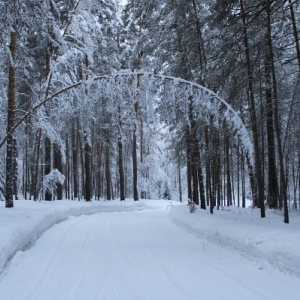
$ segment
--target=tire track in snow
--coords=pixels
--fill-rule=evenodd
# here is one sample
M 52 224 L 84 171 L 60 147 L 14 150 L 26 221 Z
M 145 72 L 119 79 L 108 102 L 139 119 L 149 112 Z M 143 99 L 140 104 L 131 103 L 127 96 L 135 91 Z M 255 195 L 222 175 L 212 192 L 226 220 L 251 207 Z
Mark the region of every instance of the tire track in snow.
M 250 261 L 234 252 L 195 237 L 170 221 L 166 211 L 145 211 L 118 213 L 107 213 L 73 218 L 52 228 L 39 239 L 34 247 L 27 251 L 25 256 L 18 261 L 18 266 L 13 266 L 0 284 L 0 299 L 18 300 L 22 299 L 39 300 L 149 300 L 189 300 L 208 299 L 213 300 L 228 299 L 232 300 L 273 299 L 282 299 L 285 294 L 291 300 L 298 299 L 299 294 L 293 294 L 299 281 L 271 269 L 260 270 Z M 288 279 L 290 284 L 285 287 L 281 284 L 277 286 L 274 282 L 284 282 Z M 30 266 L 36 266 L 36 273 L 31 274 Z M 36 261 L 41 261 L 38 266 Z M 11 285 L 16 290 L 11 290 Z
M 47 234 L 51 235 L 54 230 L 55 232 L 59 231 L 60 235 L 59 234 L 59 239 L 57 242 L 57 246 L 52 250 L 55 251 L 51 254 L 51 258 L 47 260 L 45 264 L 42 268 L 42 274 L 40 279 L 35 285 L 33 289 L 28 298 L 28 300 L 33 300 L 35 299 L 40 300 L 38 295 L 40 290 L 41 290 L 47 286 L 51 280 L 53 273 L 56 273 L 56 268 L 59 266 L 58 261 L 62 254 L 62 249 L 66 246 L 69 236 L 78 229 L 77 227 L 88 221 L 88 218 L 86 216 L 80 217 L 74 217 L 70 218 L 73 222 L 64 222 L 63 224 L 68 226 L 61 226 L 57 224 L 53 226 L 52 230 L 48 231 L 44 234 L 43 238 L 47 239 Z M 88 241 L 88 236 L 86 236 L 83 242 L 82 247 Z M 58 230 L 62 227 L 66 230 L 62 231 Z M 52 242 L 56 241 L 52 238 L 51 238 Z

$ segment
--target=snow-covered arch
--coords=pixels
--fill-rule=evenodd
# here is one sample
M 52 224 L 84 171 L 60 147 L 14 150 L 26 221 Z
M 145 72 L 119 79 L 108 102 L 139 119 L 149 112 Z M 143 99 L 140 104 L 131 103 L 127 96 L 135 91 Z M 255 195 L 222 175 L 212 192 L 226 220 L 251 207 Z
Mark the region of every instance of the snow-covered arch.
M 252 165 L 254 152 L 253 147 L 249 133 L 244 123 L 235 109 L 226 101 L 209 89 L 194 82 L 175 77 L 157 74 L 139 70 L 134 71 L 126 70 L 114 74 L 96 77 L 91 80 L 90 84 L 97 82 L 101 84 L 96 86 L 103 94 L 110 94 L 113 99 L 116 94 L 120 95 L 126 91 L 131 95 L 131 105 L 133 108 L 134 102 L 139 101 L 143 109 L 147 111 L 153 111 L 153 106 L 158 106 L 158 102 L 165 106 L 169 116 L 175 115 L 178 108 L 181 112 L 181 117 L 186 119 L 189 124 L 190 103 L 192 106 L 192 110 L 196 120 L 205 120 L 208 124 L 212 121 L 210 116 L 213 116 L 213 123 L 216 127 L 221 126 L 224 120 L 232 133 L 232 137 L 238 140 L 241 147 L 247 155 Z M 153 96 L 154 92 L 159 99 L 156 103 Z M 161 97 L 162 93 L 166 96 Z M 141 97 L 144 100 L 140 101 Z
M 78 95 L 78 88 L 84 88 L 85 93 L 96 96 L 94 99 L 105 96 L 111 99 L 111 107 L 115 107 L 116 112 L 121 104 L 133 108 L 138 100 L 140 106 L 151 115 L 154 113 L 154 107 L 159 104 L 152 99 L 164 99 L 166 108 L 171 116 L 176 113 L 175 110 L 181 110 L 181 115 L 188 123 L 191 104 L 194 116 L 199 119 L 208 121 L 212 119 L 207 116 L 215 116 L 214 125 L 218 126 L 219 121 L 225 121 L 231 129 L 234 138 L 238 139 L 242 148 L 247 154 L 251 163 L 253 163 L 253 147 L 250 136 L 242 120 L 230 104 L 212 91 L 196 83 L 175 77 L 151 73 L 139 70 L 134 71 L 124 70 L 113 74 L 91 77 L 87 80 L 77 82 L 61 88 L 38 103 L 18 121 L 10 133 L 14 132 L 25 119 L 34 112 L 51 102 L 63 96 L 67 93 L 73 93 L 74 96 L 82 99 L 82 95 Z M 128 100 L 125 104 L 121 102 L 125 93 Z M 7 139 L 7 135 L 0 143 L 0 148 L 3 146 Z M 156 97 L 152 96 L 156 93 Z

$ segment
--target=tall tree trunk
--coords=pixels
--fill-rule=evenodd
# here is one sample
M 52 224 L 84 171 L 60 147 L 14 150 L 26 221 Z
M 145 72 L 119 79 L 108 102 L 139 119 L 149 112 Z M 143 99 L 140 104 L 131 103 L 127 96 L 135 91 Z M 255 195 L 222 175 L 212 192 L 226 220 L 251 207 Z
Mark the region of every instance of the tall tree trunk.
M 186 153 L 187 171 L 187 186 L 188 196 L 188 200 L 193 200 L 193 194 L 192 181 L 193 177 L 192 172 L 193 172 L 192 161 L 192 152 L 190 138 L 191 140 L 190 133 L 190 129 L 187 124 L 185 132 L 186 142 Z
M 84 160 L 85 166 L 84 165 L 85 173 L 84 189 L 85 191 L 85 200 L 87 201 L 91 201 L 92 197 L 92 182 L 91 165 L 92 159 L 91 157 L 92 153 L 91 140 L 90 142 L 88 133 L 85 133 L 84 138 L 84 148 L 85 156 Z M 90 66 L 89 58 L 87 54 L 85 54 L 84 61 L 85 71 L 84 69 L 85 75 L 83 78 L 88 81 L 88 74 L 89 64 Z M 85 92 L 85 97 L 88 97 L 88 91 L 86 87 Z
M 15 151 L 14 147 L 16 147 L 13 136 L 10 132 L 14 126 L 15 118 L 15 110 L 16 106 L 15 91 L 16 88 L 15 83 L 15 72 L 16 74 L 15 65 L 16 39 L 16 25 L 12 25 L 12 30 L 10 34 L 10 57 L 8 75 L 8 102 L 7 125 L 7 133 L 8 133 L 6 149 L 6 186 L 5 193 L 6 207 L 10 208 L 14 206 L 13 198 L 14 186 L 14 182 L 16 181 L 16 177 L 14 165 L 15 161 Z
M 70 194 L 71 196 L 71 184 L 72 180 L 70 174 L 71 174 L 70 169 L 71 171 L 70 151 L 70 143 L 69 134 L 67 133 L 65 137 L 66 151 L 66 162 L 64 166 L 64 171 L 66 175 L 65 184 L 64 182 L 65 189 L 66 199 L 71 199 Z
M 80 151 L 80 162 L 81 174 L 80 183 L 81 185 L 79 191 L 80 191 L 79 196 L 79 200 L 83 198 L 81 197 L 85 197 L 85 174 L 85 168 L 84 155 L 84 151 L 83 147 L 82 142 L 79 131 L 78 132 L 78 144 Z M 79 124 L 78 127 L 79 129 Z
M 198 177 L 196 165 L 194 162 L 192 165 L 192 177 L 193 193 L 193 202 L 197 205 L 199 205 L 199 199 L 198 182 Z
M 76 140 L 77 139 L 76 128 L 75 130 L 76 125 L 74 124 L 73 123 L 72 130 L 72 144 L 71 142 L 72 148 L 72 162 L 73 168 L 72 166 L 73 182 L 73 195 L 74 199 L 77 199 L 78 197 L 78 186 L 79 188 L 78 181 L 78 152 Z
M 298 30 L 295 15 L 292 0 L 289 0 L 289 5 L 291 17 L 292 24 L 293 28 L 293 32 L 295 43 L 296 52 L 297 56 L 299 71 L 300 73 L 300 47 L 299 43 Z
M 237 206 L 240 207 L 240 168 L 241 170 L 240 165 L 240 159 L 241 161 L 240 152 L 240 147 L 238 142 L 237 149 L 237 170 L 236 168 L 237 174 Z
M 201 73 L 201 75 L 200 84 L 204 85 L 204 77 L 205 65 L 206 57 L 205 53 L 203 40 L 201 30 L 201 25 L 198 16 L 197 8 L 195 0 L 192 0 L 193 4 L 193 8 L 196 20 L 195 21 L 197 36 L 197 47 L 199 62 Z
M 189 158 L 191 171 L 192 181 L 192 198 L 193 202 L 197 205 L 199 205 L 199 189 L 198 184 L 199 186 L 198 173 L 198 166 L 200 163 L 199 159 L 200 159 L 198 142 L 197 133 L 197 127 L 195 119 L 193 113 L 193 99 L 191 95 L 189 98 L 189 119 L 190 127 L 188 127 L 187 132 L 188 136 L 187 140 L 189 152 Z
M 108 144 L 106 147 L 106 161 L 105 165 L 106 183 L 106 198 L 107 200 L 111 200 L 112 199 L 111 190 L 111 182 L 110 165 L 110 150 Z
M 274 56 L 273 52 L 272 39 L 271 24 L 271 20 L 270 1 L 268 0 L 267 3 L 267 23 L 268 41 L 268 45 L 270 56 L 271 67 L 272 75 L 273 90 L 274 98 L 274 123 L 276 134 L 277 140 L 278 158 L 279 162 L 280 178 L 280 185 L 281 189 L 280 190 L 279 207 L 282 208 L 282 199 L 283 197 L 284 215 L 284 222 L 289 224 L 289 218 L 287 200 L 287 188 L 285 174 L 283 154 L 281 134 L 281 129 L 279 113 L 278 104 L 277 82 L 275 70 Z
M 227 206 L 231 206 L 232 204 L 232 190 L 231 185 L 230 166 L 230 149 L 229 141 L 228 132 L 226 129 L 225 134 L 225 154 L 226 172 L 226 180 L 227 202 Z
M 42 131 L 39 127 L 37 134 L 36 147 L 36 158 L 35 162 L 34 171 L 32 175 L 32 192 L 35 201 L 38 200 L 39 192 L 39 182 L 38 178 L 39 174 L 39 168 L 41 144 L 42 135 Z
M 217 173 L 217 204 L 218 210 L 221 205 L 222 191 L 222 181 L 221 164 L 221 157 L 220 150 L 218 150 L 217 159 L 216 157 Z M 219 147 L 220 141 L 218 136 L 218 149 Z
M 178 167 L 177 165 L 178 173 L 178 185 L 179 191 L 178 189 L 179 193 L 179 201 L 182 202 L 182 189 L 181 170 L 180 164 L 180 160 L 178 157 Z
M 92 149 L 89 142 L 87 134 L 85 134 L 84 139 L 84 144 L 85 162 L 84 160 L 85 166 L 85 200 L 87 201 L 91 201 L 92 197 L 92 193 L 91 174 L 91 161 Z
M 242 179 L 242 208 L 245 208 L 246 204 L 245 185 L 245 162 L 243 153 L 243 149 L 241 155 L 241 169 L 242 175 L 241 173 Z
M 54 168 L 56 168 L 61 174 L 62 172 L 62 159 L 61 150 L 58 144 L 56 143 L 54 143 Z M 63 185 L 60 183 L 56 183 L 56 194 L 57 200 L 62 200 L 63 194 Z
M 17 156 L 18 158 L 17 146 L 17 142 L 15 138 L 13 138 L 13 152 L 14 150 L 13 157 L 14 157 L 13 164 L 13 172 L 14 176 L 13 187 L 13 195 L 15 196 L 15 200 L 18 200 L 18 163 Z
M 196 128 L 193 128 L 192 131 L 192 137 L 191 141 L 192 145 L 191 144 L 192 152 L 191 156 L 192 156 L 191 160 L 192 164 L 191 165 L 192 169 L 192 173 L 193 195 L 193 200 L 195 204 L 199 205 L 199 187 L 198 170 L 200 162 L 198 160 L 199 157 L 198 152 L 198 143 L 195 132 Z
M 206 210 L 205 194 L 204 181 L 202 168 L 199 160 L 198 169 L 198 178 L 199 182 L 200 196 L 200 208 Z
M 102 164 L 103 166 L 102 159 L 102 146 L 99 141 L 96 145 L 97 151 L 97 172 L 96 170 L 97 178 L 97 196 L 99 201 L 101 197 L 102 199 L 103 191 L 102 178 L 104 178 L 102 168 L 103 170 Z
M 132 153 L 133 173 L 133 195 L 134 201 L 138 201 L 139 200 L 138 191 L 138 186 L 137 188 L 138 182 L 138 178 L 137 174 L 138 170 L 137 163 L 138 165 L 137 152 L 137 126 L 139 110 L 139 101 L 138 96 L 137 94 L 137 98 L 134 104 L 134 109 L 136 118 L 136 122 L 134 125 L 133 132 L 132 149 Z M 138 75 L 137 78 L 137 91 L 139 90 L 140 86 L 140 75 Z M 140 54 L 138 60 L 138 65 L 140 66 L 142 55 L 143 54 Z
M 25 200 L 27 200 L 30 193 L 29 182 L 29 168 L 28 161 L 29 163 L 28 154 L 28 121 L 26 117 L 25 134 L 25 157 L 23 163 L 23 193 Z
M 132 153 L 133 173 L 133 195 L 134 201 L 138 201 L 139 200 L 138 191 L 138 178 L 137 174 L 138 170 L 137 147 L 137 127 L 139 108 L 139 101 L 138 96 L 137 94 L 137 98 L 134 104 L 134 109 L 136 118 L 136 122 L 134 125 L 133 131 L 132 146 Z M 138 68 L 140 67 L 141 63 L 142 54 L 140 54 L 137 60 Z M 137 91 L 139 90 L 140 84 L 140 77 L 138 74 L 137 81 Z M 140 32 L 141 30 L 141 22 L 139 23 L 140 27 Z
M 261 217 L 264 218 L 265 216 L 264 193 L 264 188 L 262 184 L 261 161 L 259 147 L 259 139 L 257 123 L 256 112 L 256 108 L 253 89 L 253 71 L 251 65 L 249 44 L 248 37 L 246 17 L 244 10 L 244 5 L 243 0 L 240 0 L 240 4 L 241 14 L 243 25 L 243 32 L 245 51 L 246 58 L 247 64 L 248 88 L 248 92 L 250 111 L 251 126 L 253 137 L 254 148 L 255 164 L 255 173 L 257 189 L 257 194 L 254 199 L 255 205 L 259 206 L 261 210 Z
M 298 172 L 298 185 L 300 190 L 300 151 L 299 149 L 297 154 L 298 158 L 298 162 L 297 166 Z M 300 207 L 300 193 L 298 193 L 298 207 Z
M 124 165 L 123 158 L 123 147 L 122 134 L 121 127 L 122 129 L 121 114 L 121 109 L 119 105 L 118 109 L 119 117 L 119 127 L 118 146 L 118 158 L 119 174 L 119 178 L 120 196 L 120 200 L 123 201 L 125 200 L 125 187 L 124 170 L 123 163 Z
M 210 204 L 212 200 L 212 196 L 211 179 L 211 169 L 210 158 L 211 160 L 210 153 L 209 134 L 209 130 L 208 126 L 206 126 L 205 131 L 205 157 L 206 165 L 205 163 L 206 169 L 206 199 L 207 205 L 211 205 Z
M 269 0 L 267 0 L 266 3 L 267 23 L 266 40 L 266 44 L 264 48 L 264 63 L 265 87 L 266 109 L 267 136 L 268 148 L 268 194 L 267 201 L 270 208 L 278 208 L 278 189 L 277 172 L 276 163 L 275 148 L 274 125 L 274 111 L 272 95 L 272 60 L 269 43 L 271 39 L 270 26 L 270 4 Z
M 124 177 L 123 160 L 123 144 L 122 139 L 120 136 L 118 139 L 118 156 L 119 172 L 120 190 L 120 200 L 123 201 L 125 200 L 125 184 Z
M 133 137 L 132 144 L 132 151 L 133 169 L 133 195 L 134 201 L 138 201 L 139 200 L 138 196 L 137 179 L 137 142 L 136 129 L 136 125 L 134 125 Z
M 45 140 L 45 175 L 48 175 L 51 171 L 51 142 L 49 138 L 46 135 Z M 52 192 L 47 189 L 45 192 L 45 200 L 50 201 L 52 200 Z
M 147 184 L 146 186 L 147 178 L 147 170 L 145 165 L 144 164 L 144 151 L 145 153 L 144 146 L 144 130 L 143 119 L 141 115 L 140 118 L 140 155 L 141 171 L 141 175 L 143 184 L 141 186 L 141 199 L 146 199 L 147 197 Z
M 188 200 L 192 200 L 192 182 L 191 167 L 191 163 L 189 159 L 189 158 L 187 158 L 187 188 L 188 196 Z M 187 157 L 189 157 L 189 156 L 187 153 Z
M 46 53 L 45 76 L 46 74 L 47 80 L 48 80 L 45 94 L 45 98 L 48 97 L 51 85 L 52 75 L 51 71 L 50 73 L 51 67 L 51 63 L 52 47 L 50 42 L 48 42 L 48 47 Z M 48 175 L 51 171 L 51 143 L 50 139 L 47 135 L 45 138 L 45 142 L 44 146 L 45 150 L 45 175 Z M 52 193 L 48 190 L 46 190 L 45 195 L 45 200 L 50 201 L 52 200 Z M 50 36 L 53 36 L 52 28 L 51 30 L 49 27 L 48 32 Z

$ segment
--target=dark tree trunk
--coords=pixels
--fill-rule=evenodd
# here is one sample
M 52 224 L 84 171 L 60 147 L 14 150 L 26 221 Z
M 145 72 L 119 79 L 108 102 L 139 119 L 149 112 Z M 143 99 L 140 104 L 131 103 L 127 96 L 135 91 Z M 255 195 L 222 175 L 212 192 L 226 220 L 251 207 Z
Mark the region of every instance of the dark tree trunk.
M 213 144 L 214 154 L 212 159 L 212 177 L 213 185 L 212 183 L 213 189 L 213 201 L 215 207 L 216 205 L 218 210 L 221 204 L 221 169 L 220 152 L 220 148 L 219 133 L 215 130 L 214 129 L 213 140 Z
M 281 135 L 280 117 L 279 116 L 278 103 L 277 82 L 275 70 L 274 58 L 272 41 L 271 24 L 271 4 L 269 0 L 268 0 L 266 8 L 267 16 L 267 21 L 268 49 L 270 54 L 270 58 L 272 77 L 273 88 L 274 100 L 274 124 L 276 133 L 279 165 L 280 175 L 280 188 L 279 203 L 279 207 L 282 208 L 282 199 L 283 197 L 284 215 L 284 222 L 289 224 L 289 218 L 287 200 L 287 187 L 285 173 L 283 155 Z M 292 6 L 290 6 L 291 11 L 293 11 Z
M 17 178 L 16 177 L 15 170 L 14 166 L 16 157 L 15 156 L 16 152 L 14 140 L 13 136 L 10 132 L 14 126 L 15 118 L 15 110 L 16 106 L 15 91 L 16 86 L 15 79 L 15 72 L 16 74 L 15 65 L 16 39 L 16 27 L 17 26 L 13 25 L 13 30 L 10 34 L 10 46 L 9 44 L 10 52 L 10 56 L 8 80 L 8 102 L 7 125 L 7 129 L 8 137 L 7 135 L 6 156 L 6 188 L 5 193 L 6 207 L 10 208 L 14 206 L 13 198 L 14 190 L 14 185 Z
M 120 136 L 118 139 L 118 156 L 119 172 L 120 190 L 120 200 L 123 201 L 125 200 L 125 185 L 124 176 L 123 159 L 123 144 L 122 139 Z
M 179 201 L 182 202 L 182 188 L 181 175 L 181 171 L 180 164 L 178 161 L 178 167 L 177 165 L 178 173 L 178 178 L 179 194 Z
M 35 201 L 38 200 L 39 192 L 39 179 L 38 181 L 39 169 L 40 155 L 41 145 L 42 131 L 39 127 L 37 134 L 36 149 L 36 158 L 34 168 L 33 166 L 34 171 L 32 175 L 32 192 Z
M 106 184 L 106 198 L 107 200 L 111 200 L 112 199 L 111 190 L 111 182 L 110 165 L 110 151 L 109 146 L 106 146 L 106 161 L 105 166 Z
M 205 157 L 206 165 L 205 163 L 206 169 L 206 199 L 207 205 L 211 205 L 210 204 L 212 200 L 211 178 L 211 173 L 210 154 L 209 135 L 209 130 L 208 126 L 206 126 L 205 131 Z
M 70 169 L 71 169 L 70 152 L 70 141 L 68 133 L 67 133 L 65 137 L 66 151 L 66 162 L 63 169 L 64 169 L 64 173 L 66 174 L 65 182 L 64 183 L 66 199 L 71 199 L 70 194 L 71 196 L 71 184 L 72 180 L 70 174 L 71 174 Z
M 202 168 L 199 161 L 198 170 L 198 178 L 199 182 L 200 196 L 200 208 L 206 210 L 205 195 L 204 180 L 203 175 Z
M 45 175 L 48 175 L 51 171 L 51 142 L 49 138 L 47 136 L 45 139 Z M 45 200 L 50 201 L 52 200 L 52 192 L 47 189 L 45 192 Z
M 85 168 L 84 155 L 84 151 L 83 147 L 82 142 L 79 131 L 78 132 L 78 146 L 80 150 L 80 159 L 81 177 L 81 181 L 80 183 L 81 185 L 79 197 L 78 199 L 80 200 L 84 195 L 85 198 L 85 174 Z M 79 129 L 79 124 L 78 127 Z
M 13 164 L 13 172 L 14 176 L 13 187 L 13 195 L 15 196 L 15 200 L 18 200 L 18 163 L 17 159 L 18 155 L 17 148 L 17 142 L 15 138 L 13 140 L 13 152 L 14 150 L 13 157 L 14 157 Z
M 191 152 L 192 157 L 191 159 L 192 165 L 191 163 L 192 170 L 192 174 L 193 194 L 193 200 L 195 204 L 199 205 L 199 187 L 198 170 L 200 162 L 199 159 L 200 157 L 198 147 L 198 142 L 197 140 L 195 130 L 196 132 L 196 128 L 195 123 L 194 125 L 192 121 L 193 126 L 192 131 L 192 139 L 190 140 L 191 144 L 192 154 Z
M 138 125 L 134 124 L 133 132 L 132 149 L 132 153 L 133 173 L 133 195 L 134 201 L 138 201 L 139 200 L 138 191 L 138 178 L 137 174 L 138 170 L 137 163 L 138 165 L 137 152 L 137 126 Z M 136 118 L 136 122 L 138 121 L 139 107 L 139 101 L 137 97 L 135 104 L 134 102 L 134 109 Z M 140 84 L 140 77 L 138 74 L 137 81 L 137 90 L 139 90 Z M 138 60 L 139 65 L 140 65 L 141 55 Z
M 123 201 L 125 200 L 125 183 L 124 172 L 123 151 L 123 147 L 122 134 L 121 127 L 122 129 L 121 114 L 121 109 L 119 105 L 118 109 L 119 119 L 119 128 L 118 147 L 118 158 L 119 176 L 119 180 L 120 196 L 120 200 Z
M 193 199 L 192 188 L 192 174 L 191 153 L 190 133 L 189 127 L 187 126 L 185 131 L 186 145 L 186 153 L 187 171 L 187 184 L 188 200 L 192 200 Z
M 134 201 L 138 201 L 139 200 L 138 196 L 137 179 L 137 142 L 136 129 L 135 127 L 133 133 L 132 150 L 133 170 L 133 195 Z
M 77 136 L 75 127 L 77 126 L 74 124 L 73 123 L 72 130 L 72 163 L 73 185 L 73 195 L 74 199 L 77 199 L 78 197 L 78 153 L 76 140 Z
M 245 208 L 246 204 L 246 197 L 245 193 L 246 195 L 245 182 L 245 163 L 243 155 L 243 151 L 241 154 L 241 169 L 242 175 L 241 173 L 242 179 L 242 208 Z
M 253 137 L 254 148 L 255 164 L 255 174 L 256 180 L 255 185 L 257 185 L 258 192 L 256 196 L 256 187 L 255 190 L 255 194 L 254 201 L 255 205 L 260 207 L 261 211 L 261 217 L 264 218 L 265 216 L 264 194 L 264 190 L 262 178 L 261 165 L 261 161 L 259 147 L 259 139 L 257 123 L 256 112 L 256 108 L 253 89 L 253 72 L 251 64 L 250 55 L 250 51 L 248 37 L 246 16 L 244 10 L 244 5 L 243 0 L 240 0 L 240 4 L 241 14 L 243 25 L 243 32 L 245 51 L 246 58 L 247 64 L 248 86 L 248 92 L 250 112 L 251 126 Z
M 229 146 L 229 142 L 228 131 L 225 131 L 226 136 L 225 137 L 225 152 L 226 170 L 226 181 L 227 199 L 227 206 L 231 206 L 232 204 L 232 191 L 231 184 L 230 167 Z
M 192 165 L 192 176 L 193 192 L 193 202 L 197 205 L 199 205 L 199 199 L 198 182 L 198 177 L 196 165 L 194 162 Z
M 143 183 L 141 187 L 142 188 L 141 191 L 140 195 L 141 199 L 147 199 L 147 187 L 145 184 L 145 183 L 147 180 L 147 171 L 145 166 L 144 165 L 144 135 L 143 120 L 141 116 L 140 121 L 140 155 L 141 171 L 141 175 Z
M 201 73 L 201 75 L 200 84 L 204 84 L 204 78 L 205 64 L 206 58 L 205 53 L 203 40 L 201 30 L 201 25 L 198 16 L 197 8 L 195 0 L 192 0 L 193 4 L 193 8 L 196 21 L 195 19 L 195 21 L 197 36 L 197 47 L 199 62 Z
M 61 150 L 58 144 L 54 143 L 54 168 L 56 168 L 61 174 L 62 172 L 62 159 Z M 63 185 L 60 183 L 56 183 L 56 192 L 57 200 L 62 200 L 63 194 Z
M 91 155 L 92 150 L 88 140 L 87 134 L 86 136 L 85 134 L 84 141 L 85 163 L 85 200 L 87 201 L 91 201 L 92 197 L 92 193 L 91 176 Z
M 102 168 L 103 163 L 102 162 L 102 147 L 100 143 L 98 141 L 97 146 L 97 172 L 96 170 L 97 177 L 97 181 L 96 179 L 97 185 L 97 196 L 99 201 L 101 197 L 102 198 L 103 193 L 103 189 L 102 178 L 104 177 L 102 173 L 103 173 Z
M 199 189 L 198 170 L 198 166 L 200 163 L 199 159 L 200 159 L 198 140 L 196 132 L 197 130 L 196 122 L 193 115 L 193 100 L 191 96 L 189 98 L 189 115 L 190 127 L 187 127 L 186 133 L 187 135 L 187 148 L 188 160 L 190 163 L 191 182 L 192 186 L 192 198 L 193 202 L 197 205 L 199 205 Z
M 192 181 L 191 168 L 191 164 L 189 159 L 187 159 L 187 185 L 188 199 L 191 200 L 192 200 L 192 186 L 191 179 Z M 188 154 L 187 157 L 189 157 Z
M 299 70 L 300 73 L 300 47 L 299 43 L 298 30 L 295 15 L 292 0 L 289 0 L 289 5 L 291 17 L 293 28 L 293 32 L 295 43 L 297 57 Z M 294 3 L 296 2 L 294 1 L 293 1 Z
M 265 81 L 265 91 L 266 103 L 267 131 L 268 153 L 268 194 L 267 201 L 270 208 L 278 208 L 278 191 L 277 172 L 276 163 L 275 148 L 274 125 L 274 117 L 272 95 L 271 62 L 271 57 L 269 51 L 266 46 L 265 53 L 264 61 Z M 268 35 L 266 38 L 268 39 Z

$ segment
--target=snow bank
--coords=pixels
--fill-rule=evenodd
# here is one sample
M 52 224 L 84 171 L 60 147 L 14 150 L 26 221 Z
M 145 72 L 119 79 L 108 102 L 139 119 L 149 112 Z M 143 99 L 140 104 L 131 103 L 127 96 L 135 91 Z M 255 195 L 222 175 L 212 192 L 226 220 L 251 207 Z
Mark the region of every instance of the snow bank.
M 15 207 L 11 209 L 4 209 L 5 203 L 0 201 L 0 274 L 2 273 L 5 266 L 18 251 L 30 248 L 41 234 L 52 226 L 67 219 L 70 216 L 78 216 L 84 214 L 91 214 L 99 212 L 128 211 L 142 210 L 145 205 L 140 202 L 135 202 L 131 201 L 127 202 L 112 201 L 100 202 L 96 201 L 90 202 L 65 200 L 50 202 L 39 202 L 19 200 L 14 203 Z
M 259 210 L 251 209 L 241 209 L 233 207 L 215 210 L 213 216 L 207 211 L 197 209 L 195 214 L 190 213 L 188 207 L 177 202 L 157 200 L 148 200 L 136 202 L 132 201 L 121 202 L 117 201 L 101 201 L 83 202 L 66 200 L 50 202 L 40 202 L 17 200 L 13 209 L 4 209 L 5 203 L 0 201 L 0 275 L 3 271 L 5 266 L 17 252 L 31 247 L 43 232 L 52 226 L 67 219 L 71 216 L 78 216 L 84 214 L 91 214 L 100 212 L 139 211 L 146 209 L 170 211 L 171 220 L 185 230 L 206 241 L 232 249 L 251 259 L 264 261 L 282 271 L 291 273 L 300 278 L 300 214 L 290 214 L 290 224 L 284 224 L 282 215 L 273 211 L 267 210 L 267 217 L 261 220 Z
M 300 277 L 300 218 L 299 214 L 290 214 L 290 224 L 283 223 L 283 218 L 281 214 L 275 211 L 267 210 L 267 218 L 261 219 L 259 210 L 250 208 L 244 209 L 240 209 L 235 207 L 225 208 L 218 211 L 214 209 L 214 214 L 210 215 L 208 211 L 197 209 L 195 214 L 191 214 L 186 206 L 174 206 L 170 211 L 170 216 L 173 222 L 192 234 L 211 242 L 234 250 L 251 259 L 266 261 L 279 270 L 284 272 L 288 272 Z

